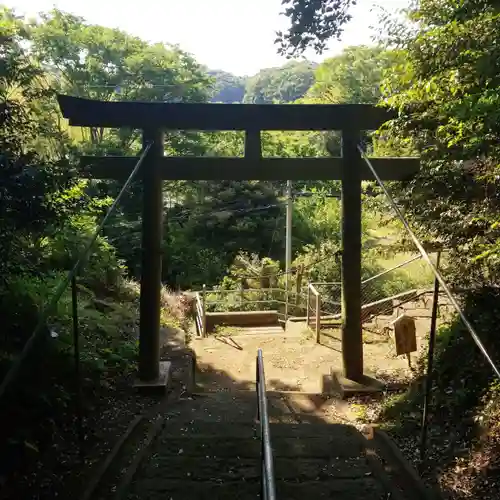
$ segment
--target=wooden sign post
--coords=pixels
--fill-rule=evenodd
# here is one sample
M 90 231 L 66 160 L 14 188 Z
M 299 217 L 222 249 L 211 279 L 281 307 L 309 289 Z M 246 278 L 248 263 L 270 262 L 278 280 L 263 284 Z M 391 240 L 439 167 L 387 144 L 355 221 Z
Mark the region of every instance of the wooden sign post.
M 141 317 L 139 379 L 153 382 L 159 375 L 159 333 L 161 274 L 161 219 L 163 207 L 161 196 L 161 180 L 342 180 L 342 203 L 343 211 L 342 234 L 342 343 L 344 376 L 354 381 L 363 381 L 363 350 L 361 320 L 361 180 L 374 180 L 370 169 L 365 165 L 357 148 L 362 131 L 377 129 L 392 116 L 387 110 L 368 104 L 334 105 L 291 105 L 201 104 L 148 102 L 98 101 L 59 95 L 58 100 L 63 116 L 74 126 L 142 129 L 145 137 L 154 137 L 154 153 L 143 166 L 144 193 L 141 295 Z M 163 130 L 197 130 L 208 131 L 245 130 L 245 156 L 236 158 L 196 157 L 163 157 Z M 263 130 L 293 131 L 302 130 L 340 130 L 342 134 L 342 157 L 300 158 L 262 157 L 261 134 Z M 81 158 L 82 175 L 97 178 L 127 180 L 138 158 L 122 157 L 92 157 Z M 371 162 L 382 180 L 402 180 L 415 174 L 420 166 L 417 158 L 372 158 Z
M 410 353 L 418 351 L 417 349 L 415 319 L 407 315 L 403 314 L 391 323 L 394 329 L 394 339 L 396 350 L 396 354 L 397 356 L 405 354 L 408 360 L 409 365 L 411 369 L 411 362 Z

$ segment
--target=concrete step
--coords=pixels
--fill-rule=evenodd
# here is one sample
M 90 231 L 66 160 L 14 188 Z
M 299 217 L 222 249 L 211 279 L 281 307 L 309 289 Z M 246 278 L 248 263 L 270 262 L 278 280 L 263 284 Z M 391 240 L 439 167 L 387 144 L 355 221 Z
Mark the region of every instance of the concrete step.
M 137 481 L 127 500 L 220 500 L 257 500 L 260 496 L 260 479 L 245 480 L 219 481 L 215 478 L 211 481 L 173 480 L 158 478 L 155 482 L 144 480 Z M 276 492 L 278 500 L 303 500 L 307 498 L 321 499 L 352 500 L 387 500 L 388 494 L 373 477 L 366 477 L 362 479 L 335 479 L 324 481 L 308 481 L 304 482 L 276 481 Z

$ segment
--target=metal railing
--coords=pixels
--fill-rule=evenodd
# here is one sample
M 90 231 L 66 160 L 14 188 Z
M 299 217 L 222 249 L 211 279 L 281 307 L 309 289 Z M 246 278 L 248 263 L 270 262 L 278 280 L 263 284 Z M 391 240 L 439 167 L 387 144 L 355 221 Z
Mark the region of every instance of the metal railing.
M 195 314 L 196 328 L 198 333 L 201 337 L 205 337 L 207 334 L 207 324 L 206 301 L 206 289 L 204 284 L 203 289 L 201 293 L 196 291 L 195 300 Z
M 80 361 L 80 340 L 78 318 L 77 276 L 82 270 L 90 252 L 94 246 L 99 235 L 138 173 L 153 144 L 149 142 L 145 147 L 134 168 L 111 206 L 84 248 L 77 258 L 75 263 L 64 279 L 60 281 L 51 299 L 43 310 L 32 334 L 25 344 L 20 354 L 10 367 L 0 385 L 0 401 L 11 387 L 13 383 L 19 376 L 26 360 L 33 351 L 38 342 L 46 340 L 48 336 L 47 322 L 55 309 L 64 292 L 71 286 L 72 312 L 73 347 L 75 370 L 75 404 L 77 420 L 77 430 L 79 438 L 80 455 L 83 454 L 84 433 L 83 429 L 82 396 Z
M 464 313 L 438 268 L 439 264 L 439 258 L 433 263 L 428 253 L 411 228 L 408 222 L 392 197 L 369 159 L 365 154 L 361 145 L 358 145 L 358 150 L 385 196 L 389 204 L 400 221 L 422 257 L 432 271 L 434 278 L 434 289 L 428 352 L 427 375 L 426 373 L 420 440 L 420 458 L 422 462 L 426 459 L 427 447 L 428 417 L 430 410 L 430 398 L 432 390 L 434 370 L 434 355 L 436 336 L 438 305 L 440 291 L 441 287 L 476 345 L 491 368 L 495 376 L 500 380 L 500 367 L 494 362 L 474 328 Z
M 206 335 L 206 315 L 214 312 L 249 311 L 257 311 L 276 310 L 280 321 L 285 322 L 289 319 L 300 317 L 297 312 L 306 313 L 306 295 L 295 291 L 287 291 L 283 288 L 223 289 L 213 289 L 209 290 L 204 286 L 202 291 L 195 292 L 195 314 L 197 330 L 199 335 Z
M 261 484 L 261 498 L 265 500 L 276 500 L 274 470 L 273 457 L 268 410 L 263 355 L 262 350 L 258 349 L 256 361 L 256 382 L 257 404 L 257 419 L 260 424 L 261 452 L 261 465 L 262 469 Z
M 314 323 L 316 338 L 316 342 L 320 344 L 321 324 L 321 297 L 318 291 L 312 283 L 308 283 L 307 296 L 306 321 L 307 327 L 311 327 L 311 317 L 314 318 Z M 311 297 L 314 297 L 314 307 L 311 307 Z
M 385 269 L 361 281 L 361 300 L 363 315 L 362 322 L 369 320 L 374 315 L 369 312 L 374 311 L 378 314 L 384 314 L 383 307 L 385 303 L 388 311 L 392 310 L 392 299 L 400 299 L 404 293 L 411 294 L 416 287 L 410 283 L 406 287 L 400 287 L 391 294 L 384 295 L 380 286 L 380 279 L 386 277 L 391 273 L 400 270 L 416 261 L 422 259 L 421 255 L 417 255 L 387 269 Z M 336 318 L 341 318 L 341 282 L 315 281 L 308 283 L 313 286 L 321 295 L 324 308 L 322 315 L 332 315 Z M 379 308 L 381 312 L 377 312 Z

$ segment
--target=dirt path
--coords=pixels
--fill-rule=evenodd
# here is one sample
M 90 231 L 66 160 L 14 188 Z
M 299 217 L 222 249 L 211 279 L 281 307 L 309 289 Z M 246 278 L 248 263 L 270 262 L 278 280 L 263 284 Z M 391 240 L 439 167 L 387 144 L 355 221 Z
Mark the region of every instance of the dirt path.
M 299 391 L 307 393 L 323 393 L 328 382 L 331 370 L 342 370 L 341 335 L 339 329 L 323 330 L 321 337 L 321 344 L 317 344 L 303 324 L 299 324 L 284 332 L 264 333 L 260 331 L 247 330 L 243 333 L 210 336 L 206 338 L 193 340 L 191 346 L 196 355 L 198 369 L 197 382 L 199 389 L 204 391 L 219 390 L 252 389 L 255 384 L 255 356 L 259 348 L 263 350 L 268 390 L 291 391 Z M 372 326 L 363 331 L 365 372 L 385 381 L 407 381 L 414 375 L 405 356 L 396 356 L 393 342 L 388 336 L 376 331 L 376 327 Z M 428 319 L 416 319 L 418 352 L 411 354 L 413 368 L 421 350 L 427 348 Z
M 331 367 L 339 365 L 342 356 L 337 349 L 316 344 L 308 337 L 299 333 L 282 333 L 268 334 L 247 334 L 228 336 L 215 336 L 193 341 L 191 345 L 196 354 L 198 367 L 197 386 L 204 391 L 216 390 L 253 389 L 255 385 L 255 361 L 257 350 L 262 348 L 264 356 L 267 385 L 267 390 L 294 391 L 301 391 L 309 393 L 323 393 L 323 376 L 329 374 Z

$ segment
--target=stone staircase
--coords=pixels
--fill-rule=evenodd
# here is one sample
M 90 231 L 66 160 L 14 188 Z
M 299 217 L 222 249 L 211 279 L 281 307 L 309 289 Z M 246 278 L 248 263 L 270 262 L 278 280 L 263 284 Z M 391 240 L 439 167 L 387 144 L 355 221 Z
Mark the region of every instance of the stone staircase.
M 128 500 L 181 500 L 230 499 L 247 500 L 260 498 L 260 486 L 261 470 L 259 426 L 255 421 L 257 404 L 254 391 L 220 392 L 196 394 L 178 401 L 165 412 L 163 426 L 149 454 L 135 475 L 127 495 Z M 394 483 L 387 468 L 376 456 L 369 441 L 353 426 L 325 422 L 317 412 L 295 412 L 289 400 L 294 395 L 290 393 L 272 393 L 268 395 L 277 496 L 279 500 L 302 500 L 306 498 L 334 498 L 340 500 L 378 500 L 387 499 L 414 500 L 412 490 L 404 491 Z

